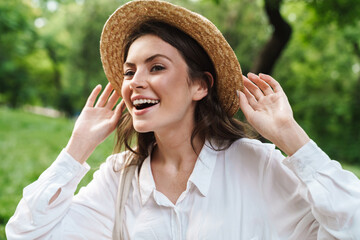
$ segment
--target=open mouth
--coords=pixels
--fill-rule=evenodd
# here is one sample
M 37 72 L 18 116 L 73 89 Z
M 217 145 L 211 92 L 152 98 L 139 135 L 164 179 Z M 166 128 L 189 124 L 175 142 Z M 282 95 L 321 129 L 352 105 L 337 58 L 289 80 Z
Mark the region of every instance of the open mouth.
M 134 100 L 133 103 L 134 107 L 138 110 L 140 110 L 148 108 L 157 104 L 161 101 L 157 100 L 145 99 L 136 99 L 138 100 Z

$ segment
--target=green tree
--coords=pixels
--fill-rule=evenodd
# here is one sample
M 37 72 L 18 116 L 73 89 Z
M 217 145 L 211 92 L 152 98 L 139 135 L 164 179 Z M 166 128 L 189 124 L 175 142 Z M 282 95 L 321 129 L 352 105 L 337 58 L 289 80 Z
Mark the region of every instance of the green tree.
M 29 85 L 28 76 L 29 68 L 25 60 L 26 56 L 33 52 L 35 40 L 37 37 L 34 27 L 32 23 L 35 19 L 31 8 L 21 0 L 14 0 L 12 1 L 0 1 L 0 84 L 0 102 L 5 102 L 15 107 L 24 102 L 31 97 L 31 90 L 28 89 Z
M 126 1 L 106 0 L 103 1 L 89 0 L 84 4 L 80 5 L 76 13 L 67 18 L 67 26 L 70 33 L 71 43 L 69 47 L 70 50 L 64 76 L 64 80 L 67 87 L 64 92 L 67 92 L 67 97 L 72 104 L 73 111 L 81 109 L 86 98 L 94 86 L 100 83 L 104 86 L 107 82 L 102 66 L 100 58 L 99 46 L 99 42 L 103 26 L 110 15 L 118 6 L 122 5 Z
M 339 128 L 339 132 L 338 137 L 344 139 L 346 144 L 341 144 L 346 152 L 346 156 L 352 161 L 360 162 L 360 149 L 357 147 L 360 143 L 360 97 L 359 93 L 360 87 L 360 22 L 360 6 L 356 0 L 344 0 L 338 1 L 333 0 L 323 1 L 313 0 L 308 3 L 310 9 L 314 10 L 315 14 L 313 21 L 316 26 L 323 27 L 332 26 L 341 37 L 344 44 L 348 48 L 349 54 L 346 56 L 353 61 L 348 61 L 352 64 L 345 65 L 342 67 L 353 70 L 350 74 L 339 74 L 339 80 L 343 82 L 344 85 L 351 85 L 351 88 L 346 92 L 349 97 L 347 107 L 347 111 L 343 112 L 342 117 L 347 119 L 346 124 Z M 337 57 L 338 58 L 343 58 L 341 51 Z
M 354 51 L 360 32 L 356 26 L 359 14 L 350 21 L 339 20 L 326 17 L 340 15 L 343 8 L 332 8 L 333 13 L 324 12 L 324 5 L 320 6 L 308 1 L 288 1 L 284 12 L 289 18 L 294 29 L 294 35 L 282 59 L 278 62 L 274 72 L 278 78 L 286 80 L 283 84 L 293 104 L 295 114 L 297 118 L 321 147 L 332 157 L 340 160 L 360 163 L 359 136 L 359 123 L 357 115 L 359 111 L 359 100 L 358 93 L 354 91 L 358 87 L 359 69 L 359 60 Z M 331 1 L 323 1 L 320 3 L 331 6 Z M 358 11 L 355 6 L 352 10 L 348 9 L 350 14 L 356 16 L 350 11 Z

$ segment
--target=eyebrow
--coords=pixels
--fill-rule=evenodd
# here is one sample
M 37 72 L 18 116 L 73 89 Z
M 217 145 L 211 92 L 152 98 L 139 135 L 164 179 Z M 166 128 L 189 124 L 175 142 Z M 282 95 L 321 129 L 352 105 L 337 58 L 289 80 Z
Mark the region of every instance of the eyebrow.
M 154 55 L 153 55 L 149 57 L 145 60 L 145 64 L 146 63 L 150 62 L 156 58 L 160 57 L 163 58 L 164 58 L 170 61 L 171 62 L 173 61 L 168 57 L 162 54 L 156 54 Z M 124 65 L 135 66 L 135 64 L 130 62 L 125 62 Z

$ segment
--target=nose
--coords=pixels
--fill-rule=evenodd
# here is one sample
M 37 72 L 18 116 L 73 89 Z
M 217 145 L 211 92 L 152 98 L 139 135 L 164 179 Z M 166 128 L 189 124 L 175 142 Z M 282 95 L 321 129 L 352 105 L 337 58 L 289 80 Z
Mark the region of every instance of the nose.
M 141 71 L 136 71 L 131 81 L 130 82 L 130 88 L 135 89 L 142 89 L 146 88 L 148 83 L 147 82 L 147 78 L 146 74 L 142 73 Z

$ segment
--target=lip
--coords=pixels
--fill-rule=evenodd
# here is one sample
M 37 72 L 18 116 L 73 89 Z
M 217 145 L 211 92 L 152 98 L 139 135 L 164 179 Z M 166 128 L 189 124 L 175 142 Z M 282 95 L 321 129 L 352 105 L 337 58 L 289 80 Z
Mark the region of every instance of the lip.
M 148 113 L 148 112 L 153 110 L 158 107 L 159 103 L 156 104 L 150 107 L 143 109 L 139 110 L 134 107 L 133 108 L 133 114 L 137 116 L 140 116 L 145 114 Z

